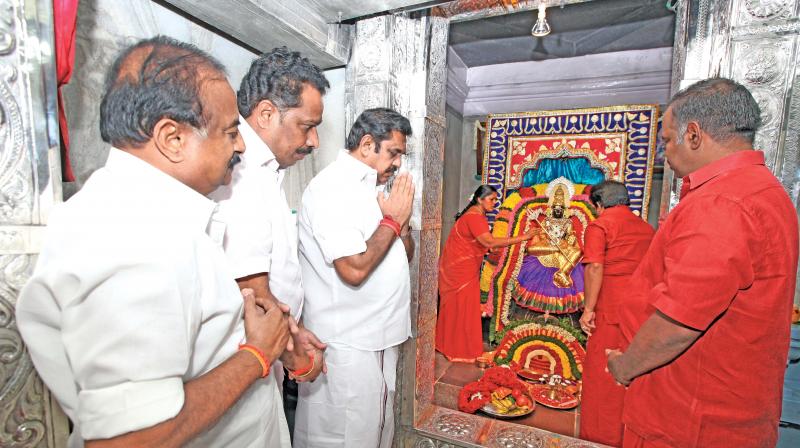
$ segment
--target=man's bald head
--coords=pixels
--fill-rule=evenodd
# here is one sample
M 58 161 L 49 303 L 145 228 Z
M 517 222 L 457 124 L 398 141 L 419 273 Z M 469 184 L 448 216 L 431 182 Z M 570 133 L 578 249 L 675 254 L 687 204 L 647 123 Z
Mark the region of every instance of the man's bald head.
M 116 60 L 107 76 L 105 89 L 100 108 L 100 131 L 103 140 L 117 147 L 139 147 L 151 139 L 154 126 L 161 118 L 169 118 L 202 131 L 206 126 L 208 117 L 204 113 L 201 91 L 203 83 L 212 79 L 225 79 L 225 69 L 216 59 L 194 46 L 162 35 L 140 42 L 125 50 Z

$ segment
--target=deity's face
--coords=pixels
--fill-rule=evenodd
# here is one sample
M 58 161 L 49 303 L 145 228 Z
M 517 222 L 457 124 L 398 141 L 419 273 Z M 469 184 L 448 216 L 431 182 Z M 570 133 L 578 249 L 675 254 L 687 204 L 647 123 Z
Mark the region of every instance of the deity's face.
M 296 107 L 289 108 L 281 111 L 271 103 L 264 105 L 259 105 L 253 113 L 260 113 L 258 133 L 267 144 L 275 156 L 281 169 L 294 165 L 319 146 L 317 127 L 321 124 L 324 107 L 321 92 L 306 82 L 303 86 L 300 96 L 300 104 Z
M 497 203 L 497 193 L 493 192 L 488 195 L 482 198 L 478 199 L 478 203 L 482 208 L 484 212 L 488 212 L 492 211 L 495 207 Z
M 564 216 L 565 209 L 563 206 L 559 205 L 554 205 L 552 209 L 552 213 L 553 217 L 560 219 Z

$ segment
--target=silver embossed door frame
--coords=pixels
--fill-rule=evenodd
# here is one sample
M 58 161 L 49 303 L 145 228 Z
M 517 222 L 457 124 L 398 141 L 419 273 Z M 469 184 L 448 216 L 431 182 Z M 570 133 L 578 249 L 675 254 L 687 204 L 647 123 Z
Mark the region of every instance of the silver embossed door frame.
M 42 231 L 53 203 L 61 200 L 61 188 L 57 121 L 55 114 L 56 109 L 53 54 L 52 2 L 48 0 L 0 0 L 0 447 L 60 447 L 66 445 L 67 421 L 36 374 L 16 328 L 14 309 L 18 292 L 30 275 L 40 244 Z

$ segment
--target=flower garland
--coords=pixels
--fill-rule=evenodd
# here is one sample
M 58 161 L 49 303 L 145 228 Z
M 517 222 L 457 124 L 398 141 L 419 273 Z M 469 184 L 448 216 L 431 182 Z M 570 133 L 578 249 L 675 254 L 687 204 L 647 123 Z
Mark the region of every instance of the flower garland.
M 461 412 L 474 413 L 481 408 L 491 400 L 491 392 L 498 387 L 496 384 L 491 384 L 487 382 L 479 381 L 476 382 L 468 383 L 460 391 L 458 399 L 458 407 Z
M 522 393 L 529 394 L 527 385 L 518 379 L 516 374 L 511 369 L 504 367 L 492 367 L 487 369 L 482 377 L 477 381 L 466 384 L 459 393 L 458 402 L 458 407 L 461 412 L 473 413 L 481 408 L 491 400 L 491 393 L 499 387 L 507 387 L 513 390 L 517 390 Z

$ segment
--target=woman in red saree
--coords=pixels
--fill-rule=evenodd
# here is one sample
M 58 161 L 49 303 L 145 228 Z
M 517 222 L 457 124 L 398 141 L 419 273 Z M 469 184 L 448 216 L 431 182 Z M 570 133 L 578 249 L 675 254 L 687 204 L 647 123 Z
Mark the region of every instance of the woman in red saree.
M 497 201 L 497 192 L 495 188 L 487 185 L 481 185 L 474 193 L 469 203 L 462 212 L 456 215 L 456 221 L 445 244 L 439 263 L 439 293 L 440 299 L 436 333 L 436 350 L 442 353 L 452 362 L 471 362 L 483 353 L 479 281 L 481 264 L 487 249 L 509 246 L 533 238 L 533 232 L 521 236 L 506 238 L 496 238 L 491 235 L 485 214 L 493 209 Z

